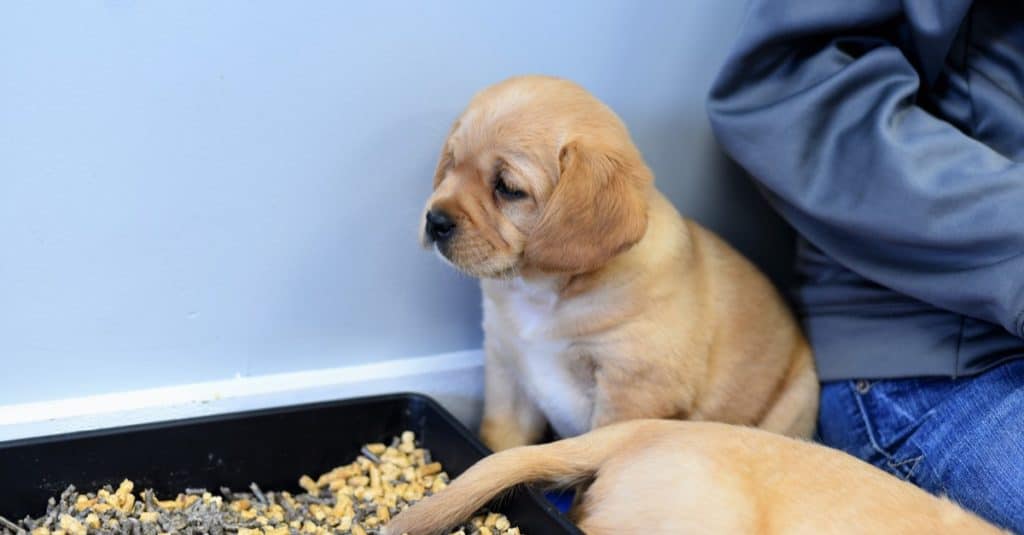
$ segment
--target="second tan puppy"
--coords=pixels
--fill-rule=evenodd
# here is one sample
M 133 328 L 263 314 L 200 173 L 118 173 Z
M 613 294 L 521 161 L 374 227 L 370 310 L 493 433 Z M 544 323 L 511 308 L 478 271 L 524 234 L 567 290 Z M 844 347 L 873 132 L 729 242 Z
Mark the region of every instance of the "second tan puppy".
M 840 451 L 754 429 L 713 423 L 654 420 L 636 420 L 596 430 L 578 437 L 544 445 L 512 449 L 487 457 L 462 474 L 446 489 L 399 514 L 386 526 L 385 534 L 431 535 L 466 518 L 499 492 L 520 482 L 550 481 L 563 486 L 594 478 L 574 515 L 580 528 L 589 535 L 654 534 L 740 534 L 781 535 L 876 534 L 965 535 L 1001 532 L 948 500 L 939 498 Z
M 611 110 L 574 83 L 549 77 L 532 76 L 511 79 L 480 92 L 454 124 L 442 150 L 421 240 L 461 271 L 482 279 L 487 381 L 481 437 L 494 451 L 539 441 L 548 421 L 561 436 L 572 436 L 617 421 L 639 418 L 710 420 L 748 425 L 795 436 L 810 436 L 816 419 L 818 389 L 811 352 L 795 321 L 775 289 L 756 268 L 715 235 L 682 217 L 653 186 L 653 177 L 621 121 Z

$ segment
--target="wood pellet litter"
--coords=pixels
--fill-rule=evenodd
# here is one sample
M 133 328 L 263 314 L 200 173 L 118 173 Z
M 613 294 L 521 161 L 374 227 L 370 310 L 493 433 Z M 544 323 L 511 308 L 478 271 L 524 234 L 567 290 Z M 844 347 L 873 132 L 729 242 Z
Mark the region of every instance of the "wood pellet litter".
M 206 534 L 271 535 L 330 534 L 375 535 L 390 518 L 422 498 L 445 488 L 449 480 L 440 463 L 432 461 L 429 450 L 417 447 L 413 432 L 406 431 L 389 445 L 378 443 L 366 444 L 355 461 L 313 478 L 304 474 L 297 483 L 306 491 L 295 496 L 288 492 L 264 492 L 254 482 L 246 491 L 236 492 L 224 487 L 216 490 L 218 496 L 206 489 L 187 489 L 173 499 L 160 500 L 149 488 L 135 495 L 133 481 L 125 480 L 115 489 L 109 485 L 93 493 L 80 493 L 71 485 L 56 499 L 50 497 L 46 514 L 38 518 L 26 518 L 16 523 L 0 516 L 0 535 L 84 535 L 89 534 L 120 535 Z M 453 531 L 452 535 L 522 535 L 504 515 L 484 512 Z

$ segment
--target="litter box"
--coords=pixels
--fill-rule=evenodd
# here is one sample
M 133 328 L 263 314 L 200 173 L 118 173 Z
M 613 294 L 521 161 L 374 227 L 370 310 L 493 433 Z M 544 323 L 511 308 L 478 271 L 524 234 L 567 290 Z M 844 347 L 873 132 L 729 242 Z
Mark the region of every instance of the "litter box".
M 405 430 L 411 430 L 453 479 L 488 453 L 487 448 L 435 401 L 420 394 L 394 394 L 133 426 L 4 442 L 0 442 L 0 514 L 12 520 L 44 514 L 48 498 L 59 495 L 69 484 L 90 491 L 128 479 L 134 480 L 136 489 L 153 488 L 159 496 L 173 496 L 189 487 L 245 489 L 254 481 L 265 490 L 301 491 L 296 482 L 301 474 L 318 474 L 353 461 L 364 443 L 387 442 Z M 531 488 L 521 487 L 492 503 L 491 510 L 503 513 L 527 535 L 567 534 L 582 535 L 557 509 Z

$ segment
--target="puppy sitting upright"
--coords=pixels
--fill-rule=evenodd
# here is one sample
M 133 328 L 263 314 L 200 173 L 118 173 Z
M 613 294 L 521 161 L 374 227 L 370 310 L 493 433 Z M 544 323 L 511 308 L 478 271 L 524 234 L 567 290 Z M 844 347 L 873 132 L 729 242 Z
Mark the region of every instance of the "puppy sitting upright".
M 719 238 L 680 215 L 654 187 L 652 175 L 620 119 L 608 108 L 576 84 L 555 78 L 532 76 L 511 79 L 481 91 L 456 121 L 443 148 L 427 207 L 422 240 L 457 268 L 482 280 L 486 362 L 482 440 L 495 451 L 539 441 L 548 422 L 561 436 L 573 436 L 616 421 L 641 418 L 709 420 L 753 426 L 803 438 L 813 433 L 819 391 L 809 347 L 778 293 L 758 270 Z

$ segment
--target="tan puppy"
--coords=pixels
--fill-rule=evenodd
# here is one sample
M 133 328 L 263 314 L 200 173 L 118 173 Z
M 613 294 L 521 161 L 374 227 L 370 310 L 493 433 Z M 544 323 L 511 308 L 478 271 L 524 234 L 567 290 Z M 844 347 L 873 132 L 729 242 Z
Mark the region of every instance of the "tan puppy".
M 446 489 L 399 514 L 388 525 L 383 535 L 425 535 L 437 533 L 468 517 L 501 491 L 522 482 L 547 481 L 566 486 L 594 478 L 574 515 L 579 527 L 588 535 L 655 534 L 920 534 L 924 535 L 1001 533 L 997 529 L 947 500 L 939 498 L 840 451 L 750 428 L 715 423 L 656 420 L 636 420 L 599 429 L 577 437 L 544 445 L 515 448 L 487 457 L 462 474 Z
M 752 425 L 795 436 L 810 436 L 816 419 L 818 388 L 809 347 L 779 294 L 758 270 L 719 238 L 680 215 L 654 187 L 652 175 L 621 121 L 613 112 L 579 86 L 561 79 L 535 76 L 510 79 L 480 92 L 452 127 L 434 177 L 434 191 L 427 204 L 422 241 L 463 272 L 482 278 L 487 381 L 481 437 L 494 450 L 538 442 L 548 421 L 561 436 L 573 436 L 616 421 L 647 417 L 709 420 Z

